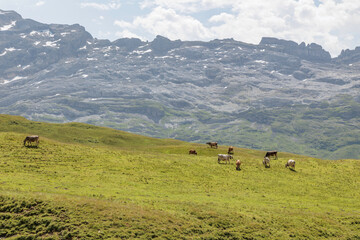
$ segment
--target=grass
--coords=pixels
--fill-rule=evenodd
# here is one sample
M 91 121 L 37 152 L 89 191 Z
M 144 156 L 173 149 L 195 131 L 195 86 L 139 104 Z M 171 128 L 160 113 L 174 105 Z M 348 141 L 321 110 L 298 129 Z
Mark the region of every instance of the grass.
M 218 149 L 211 149 L 206 145 L 163 139 L 154 139 L 110 129 L 75 123 L 65 124 L 51 124 L 28 121 L 20 117 L 0 115 L 0 238 L 13 239 L 201 239 L 360 239 L 360 191 L 359 160 L 326 161 L 287 153 L 279 153 L 279 160 L 271 160 L 271 168 L 265 169 L 262 164 L 263 151 L 235 148 L 234 159 L 242 159 L 241 171 L 235 171 L 235 160 L 230 164 L 218 164 L 216 154 L 226 152 L 228 146 L 222 146 Z M 27 134 L 40 134 L 40 145 L 36 148 L 23 147 L 22 142 Z M 283 167 L 289 157 L 296 160 L 296 172 Z M 187 154 L 192 147 L 198 151 L 197 156 Z

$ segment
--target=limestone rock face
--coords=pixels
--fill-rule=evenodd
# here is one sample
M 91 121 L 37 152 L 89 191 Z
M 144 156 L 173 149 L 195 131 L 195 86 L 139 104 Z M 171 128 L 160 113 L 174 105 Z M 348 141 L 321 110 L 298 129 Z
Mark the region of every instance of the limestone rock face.
M 127 51 L 132 51 L 141 46 L 144 44 L 140 39 L 136 38 L 121 38 L 123 39 L 119 39 L 113 42 L 113 44 L 121 48 L 122 48 Z
M 336 61 L 339 63 L 346 63 L 351 64 L 355 62 L 359 62 L 360 60 L 360 47 L 357 47 L 353 50 L 348 50 L 350 49 L 342 50 L 342 51 L 340 55 L 336 58 Z
M 272 47 L 289 54 L 294 55 L 306 60 L 320 62 L 329 62 L 331 61 L 331 57 L 329 53 L 330 52 L 325 51 L 321 46 L 315 43 L 313 43 L 306 45 L 303 41 L 302 43 L 298 45 L 298 44 L 292 41 L 283 40 L 274 38 L 267 37 L 263 37 L 259 45 L 263 45 Z
M 0 10 L 0 14 L 1 16 L 0 21 L 0 25 L 3 27 L 9 25 L 14 21 L 17 21 L 22 19 L 21 15 L 17 13 L 14 11 L 6 11 Z
M 18 70 L 14 69 L 15 66 L 31 66 L 32 68 L 28 67 L 26 73 L 33 69 L 33 73 L 49 66 L 57 62 L 61 59 L 68 57 L 77 57 L 81 51 L 81 47 L 86 46 L 87 42 L 93 39 L 91 35 L 85 31 L 85 28 L 77 24 L 72 25 L 44 24 L 28 19 L 24 19 L 18 14 L 12 11 L 8 12 L 2 11 L 0 15 L 0 44 L 0 49 L 3 49 L 0 60 L 0 72 L 4 78 L 8 78 L 15 75 Z
M 172 41 L 167 38 L 158 35 L 151 43 L 151 48 L 155 53 L 164 54 L 171 49 L 179 47 L 181 45 L 181 41 L 180 40 L 174 41 Z

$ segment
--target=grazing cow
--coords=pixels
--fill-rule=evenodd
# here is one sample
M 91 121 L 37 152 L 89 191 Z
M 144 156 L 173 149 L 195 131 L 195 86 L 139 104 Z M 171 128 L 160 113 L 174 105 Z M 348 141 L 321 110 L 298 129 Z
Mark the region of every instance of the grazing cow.
M 274 156 L 276 160 L 277 158 L 278 160 L 277 156 L 277 151 L 268 151 L 264 157 L 269 157 Z
M 268 157 L 264 157 L 263 163 L 265 167 L 266 168 L 270 168 L 270 159 Z
M 189 154 L 192 154 L 197 155 L 197 154 L 196 150 L 189 150 Z
M 218 154 L 218 163 L 220 163 L 220 161 L 226 161 L 226 163 L 229 162 L 230 164 L 230 159 L 232 159 L 234 158 L 230 155 L 222 154 Z
M 213 147 L 217 149 L 218 147 L 218 146 L 217 142 L 209 142 L 205 143 L 208 144 L 212 149 Z
M 236 170 L 240 170 L 241 162 L 239 159 L 236 161 Z
M 32 142 L 36 142 L 36 146 L 38 145 L 39 141 L 39 136 L 35 135 L 30 135 L 32 136 L 27 136 L 24 141 L 24 145 L 25 147 L 27 142 L 29 146 L 30 143 L 30 146 Z
M 290 158 L 286 164 L 285 163 L 285 168 L 289 167 L 293 167 L 291 168 L 295 169 L 295 160 L 291 159 Z
M 234 154 L 234 151 L 233 146 L 230 146 L 228 150 L 228 154 Z

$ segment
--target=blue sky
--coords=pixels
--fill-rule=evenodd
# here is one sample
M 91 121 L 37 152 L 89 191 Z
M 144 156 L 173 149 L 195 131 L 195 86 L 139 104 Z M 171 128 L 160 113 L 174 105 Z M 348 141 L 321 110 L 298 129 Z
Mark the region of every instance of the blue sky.
M 239 41 L 258 44 L 262 36 L 275 37 L 294 41 L 298 43 L 304 42 L 308 44 L 314 42 L 320 44 L 335 57 L 339 54 L 342 49 L 353 49 L 360 44 L 360 0 L 233 0 L 99 0 L 0 0 L 0 10 L 15 10 L 25 18 L 30 18 L 43 23 L 54 23 L 71 24 L 78 23 L 83 26 L 96 38 L 113 40 L 124 37 L 137 37 L 143 40 L 153 40 L 156 35 L 161 35 L 174 40 L 178 39 L 185 40 L 201 40 L 206 41 L 214 39 L 233 38 Z

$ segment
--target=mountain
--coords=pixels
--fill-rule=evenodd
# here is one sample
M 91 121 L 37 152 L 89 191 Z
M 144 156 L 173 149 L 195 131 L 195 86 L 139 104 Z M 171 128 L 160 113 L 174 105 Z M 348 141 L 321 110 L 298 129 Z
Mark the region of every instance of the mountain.
M 285 151 L 332 159 L 347 158 L 360 158 L 360 93 L 360 75 L 359 48 L 344 51 L 335 59 L 317 43 L 308 44 L 266 37 L 257 45 L 244 43 L 231 39 L 213 40 L 208 42 L 171 40 L 159 35 L 151 43 L 131 38 L 119 39 L 114 41 L 94 39 L 81 25 L 43 24 L 30 19 L 23 19 L 18 13 L 11 11 L 0 11 L 0 113 L 19 115 L 35 120 L 54 122 L 81 122 L 110 127 L 155 137 L 164 137 L 203 143 L 211 140 L 224 144 L 266 150 Z

